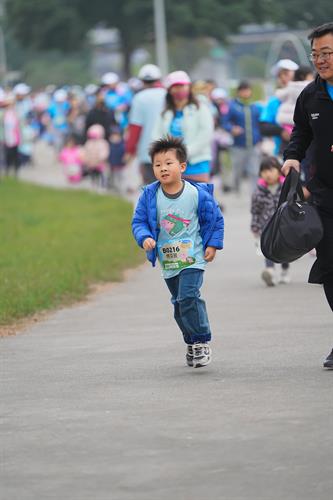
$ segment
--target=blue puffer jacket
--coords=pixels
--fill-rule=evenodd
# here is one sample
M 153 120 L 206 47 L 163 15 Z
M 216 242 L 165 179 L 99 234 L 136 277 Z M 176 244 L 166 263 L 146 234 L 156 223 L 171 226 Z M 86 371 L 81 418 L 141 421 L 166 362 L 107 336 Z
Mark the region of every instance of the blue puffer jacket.
M 213 196 L 213 184 L 208 184 L 191 182 L 198 190 L 198 217 L 200 228 L 200 233 L 203 243 L 204 249 L 209 246 L 219 249 L 223 249 L 224 225 L 224 221 L 222 213 Z M 143 243 L 146 238 L 152 238 L 157 242 L 159 231 L 157 217 L 157 191 L 160 185 L 159 180 L 145 187 L 143 192 L 140 197 L 132 221 L 132 231 L 138 245 L 142 247 Z M 156 249 L 146 252 L 148 260 L 155 266 L 157 255 Z
M 222 122 L 223 127 L 229 132 L 231 132 L 233 126 L 237 125 L 244 129 L 244 133 L 234 137 L 234 146 L 241 147 L 246 147 L 246 142 L 247 134 L 249 134 L 253 146 L 262 140 L 259 124 L 261 109 L 257 104 L 253 103 L 249 105 L 245 105 L 236 98 L 229 103 L 229 110 Z M 251 118 L 250 123 L 247 123 L 245 116 L 247 110 L 250 114 Z M 246 126 L 248 128 L 245 132 Z

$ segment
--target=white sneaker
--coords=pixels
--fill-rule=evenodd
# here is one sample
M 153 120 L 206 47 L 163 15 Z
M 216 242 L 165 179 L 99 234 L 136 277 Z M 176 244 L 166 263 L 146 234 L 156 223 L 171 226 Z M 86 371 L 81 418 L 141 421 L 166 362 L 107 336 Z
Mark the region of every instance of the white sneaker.
M 271 287 L 276 285 L 276 281 L 274 269 L 268 267 L 262 272 L 261 276 L 262 280 L 266 283 L 267 286 Z
M 292 281 L 291 280 L 290 274 L 288 269 L 282 269 L 280 277 L 280 281 L 278 281 L 282 284 L 288 284 Z
M 186 358 L 188 366 L 192 366 L 195 368 L 202 367 L 208 365 L 211 361 L 211 350 L 210 346 L 206 343 L 195 343 L 195 344 L 187 346 L 187 353 Z

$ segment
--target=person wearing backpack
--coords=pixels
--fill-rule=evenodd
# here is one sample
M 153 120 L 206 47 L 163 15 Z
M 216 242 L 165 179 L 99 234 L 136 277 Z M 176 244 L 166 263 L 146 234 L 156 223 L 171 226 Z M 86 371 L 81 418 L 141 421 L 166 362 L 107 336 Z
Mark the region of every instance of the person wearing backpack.
M 311 43 L 311 50 L 310 59 L 313 63 L 318 74 L 314 81 L 303 90 L 297 100 L 294 115 L 294 126 L 290 141 L 284 153 L 284 164 L 281 171 L 286 176 L 292 168 L 300 172 L 300 163 L 304 157 L 309 146 L 313 142 L 313 162 L 314 168 L 311 177 L 306 186 L 307 193 L 317 207 L 323 226 L 324 234 L 322 239 L 316 248 L 317 258 L 310 272 L 309 282 L 322 284 L 329 305 L 333 313 L 333 135 L 332 131 L 333 117 L 333 22 L 329 22 L 315 28 L 308 37 Z M 333 369 L 333 349 L 324 361 L 324 368 Z

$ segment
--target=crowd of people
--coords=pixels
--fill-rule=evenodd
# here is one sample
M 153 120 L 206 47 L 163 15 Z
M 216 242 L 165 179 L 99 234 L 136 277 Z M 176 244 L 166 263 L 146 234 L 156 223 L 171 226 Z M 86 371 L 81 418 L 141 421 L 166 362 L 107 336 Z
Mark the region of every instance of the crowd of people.
M 155 64 L 146 64 L 139 70 L 138 77 L 122 82 L 116 73 L 108 72 L 102 76 L 99 84 L 89 84 L 84 88 L 75 85 L 56 88 L 49 86 L 41 90 L 32 90 L 26 83 L 19 83 L 10 89 L 0 89 L 0 167 L 7 175 L 12 169 L 16 175 L 21 167 L 33 162 L 34 144 L 40 139 L 54 147 L 63 166 L 63 171 L 69 183 L 80 183 L 83 178 L 89 176 L 93 182 L 106 188 L 112 187 L 122 194 L 126 191 L 124 169 L 135 157 L 138 161 L 143 186 L 155 180 L 148 152 L 150 141 L 168 134 L 185 139 L 189 157 L 185 176 L 195 181 L 206 182 L 213 178 L 221 183 L 225 192 L 232 190 L 239 192 L 243 176 L 248 175 L 254 188 L 258 175 L 260 160 L 267 144 L 263 139 L 274 134 L 286 143 L 290 135 L 292 108 L 298 93 L 312 75 L 311 68 L 300 68 L 290 60 L 280 60 L 273 69 L 276 74 L 278 89 L 273 99 L 282 104 L 279 116 L 272 116 L 271 103 L 253 102 L 251 84 L 246 81 L 240 82 L 233 97 L 229 96 L 227 90 L 218 86 L 212 79 L 193 81 L 185 71 L 174 71 L 163 78 L 160 70 Z M 282 154 L 282 148 L 276 152 Z
M 186 147 L 186 162 L 176 158 L 177 164 L 185 164 L 181 168 L 182 179 L 191 183 L 207 183 L 212 181 L 224 192 L 240 193 L 244 177 L 248 179 L 252 195 L 251 206 L 251 229 L 257 242 L 265 224 L 276 208 L 284 177 L 292 167 L 300 171 L 305 194 L 315 196 L 325 225 L 325 240 L 317 250 L 318 258 L 311 275 L 311 281 L 323 283 L 328 302 L 333 310 L 332 227 L 332 174 L 326 171 L 333 163 L 332 113 L 325 129 L 319 129 L 321 115 L 326 116 L 333 97 L 333 24 L 328 23 L 309 36 L 312 45 L 311 60 L 314 66 L 301 66 L 289 59 L 281 59 L 272 67 L 272 75 L 276 81 L 276 92 L 264 102 L 254 102 L 252 84 L 248 81 L 240 81 L 234 92 L 220 87 L 211 78 L 194 82 L 184 70 L 173 71 L 163 78 L 160 69 L 155 64 L 145 64 L 136 76 L 123 83 L 115 72 L 105 73 L 98 84 L 55 88 L 51 86 L 34 92 L 26 83 L 19 83 L 11 89 L 0 89 L 0 168 L 7 174 L 13 169 L 16 175 L 20 168 L 33 161 L 33 147 L 37 140 L 42 140 L 53 146 L 63 167 L 64 174 L 70 183 L 80 183 L 83 178 L 89 177 L 93 183 L 106 189 L 113 189 L 123 196 L 126 192 L 125 170 L 135 157 L 138 163 L 143 187 L 160 179 L 160 172 L 153 163 L 155 156 L 178 148 L 166 147 L 151 156 L 150 145 L 163 138 L 176 139 Z M 261 277 L 268 286 L 275 286 L 278 282 L 289 283 L 290 279 L 288 263 L 282 264 L 281 278 L 277 278 L 273 262 L 265 260 Z M 173 227 L 175 219 L 171 217 L 165 224 Z M 321 150 L 318 144 L 330 149 L 328 155 Z M 307 96 L 311 93 L 312 104 L 308 105 Z M 317 134 L 314 122 L 322 135 Z M 178 178 L 176 187 L 182 187 Z

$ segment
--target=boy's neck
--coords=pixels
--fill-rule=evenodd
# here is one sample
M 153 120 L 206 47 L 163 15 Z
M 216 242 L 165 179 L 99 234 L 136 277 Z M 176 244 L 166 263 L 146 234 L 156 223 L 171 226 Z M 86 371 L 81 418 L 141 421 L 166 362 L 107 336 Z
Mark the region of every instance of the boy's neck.
M 163 191 L 168 194 L 173 195 L 179 193 L 183 188 L 184 183 L 185 181 L 181 179 L 180 180 L 172 184 L 165 185 L 161 184 L 162 188 Z

